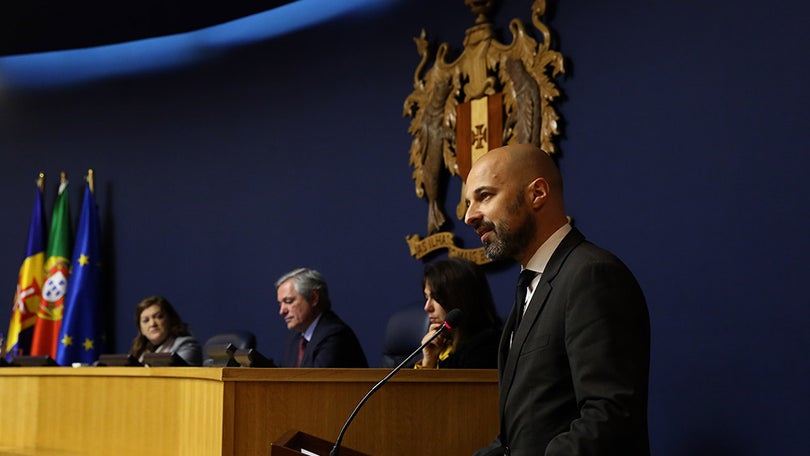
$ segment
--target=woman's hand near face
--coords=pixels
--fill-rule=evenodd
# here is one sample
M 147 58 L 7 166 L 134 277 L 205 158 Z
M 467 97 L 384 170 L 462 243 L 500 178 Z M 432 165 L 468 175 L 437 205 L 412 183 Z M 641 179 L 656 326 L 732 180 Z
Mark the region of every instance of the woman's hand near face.
M 421 363 L 423 368 L 436 368 L 438 364 L 438 358 L 445 345 L 445 339 L 441 334 L 423 348 L 422 352 L 423 356 Z M 442 325 L 442 323 L 431 323 L 429 329 L 429 330 L 422 340 L 423 345 Z

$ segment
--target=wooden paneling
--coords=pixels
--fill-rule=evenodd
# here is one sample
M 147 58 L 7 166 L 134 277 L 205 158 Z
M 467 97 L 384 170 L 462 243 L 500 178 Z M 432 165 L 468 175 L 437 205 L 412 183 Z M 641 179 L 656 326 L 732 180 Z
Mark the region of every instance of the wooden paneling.
M 288 430 L 298 430 L 333 442 L 344 422 L 364 394 L 388 372 L 383 369 L 257 369 L 235 368 L 78 368 L 40 367 L 0 369 L 0 400 L 4 407 L 0 419 L 0 455 L 10 454 L 104 455 L 148 454 L 153 455 L 235 456 L 268 454 L 270 444 Z M 497 372 L 488 370 L 402 370 L 367 402 L 346 433 L 342 444 L 372 455 L 423 454 L 468 454 L 489 442 L 497 432 Z
M 0 400 L 3 405 L 3 413 L 0 417 L 0 447 L 7 451 L 15 449 L 62 451 L 64 455 L 92 455 L 131 454 L 171 455 L 196 454 L 203 456 L 220 454 L 222 434 L 223 385 L 218 372 L 192 368 L 77 368 L 41 367 L 37 368 L 7 368 L 0 370 Z

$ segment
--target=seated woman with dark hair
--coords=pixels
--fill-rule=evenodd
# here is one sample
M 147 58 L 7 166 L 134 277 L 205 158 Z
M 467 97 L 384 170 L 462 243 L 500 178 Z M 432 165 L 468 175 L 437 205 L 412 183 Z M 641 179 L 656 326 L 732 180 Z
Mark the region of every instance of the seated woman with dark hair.
M 191 334 L 186 323 L 182 322 L 180 316 L 167 299 L 161 296 L 152 296 L 144 299 L 136 306 L 135 315 L 135 323 L 139 335 L 134 339 L 130 354 L 142 362 L 144 353 L 175 353 L 179 356 L 190 366 L 200 366 L 202 362 L 202 350 L 200 344 Z
M 429 330 L 423 339 L 423 344 L 443 324 L 447 313 L 456 308 L 461 309 L 463 316 L 461 323 L 455 328 L 447 330 L 423 349 L 423 358 L 415 364 L 415 368 L 497 368 L 498 347 L 502 327 L 502 323 L 498 315 L 486 276 L 476 264 L 466 260 L 455 258 L 450 258 L 431 263 L 426 266 L 423 277 L 423 286 L 426 302 L 423 310 L 429 314 L 430 324 Z

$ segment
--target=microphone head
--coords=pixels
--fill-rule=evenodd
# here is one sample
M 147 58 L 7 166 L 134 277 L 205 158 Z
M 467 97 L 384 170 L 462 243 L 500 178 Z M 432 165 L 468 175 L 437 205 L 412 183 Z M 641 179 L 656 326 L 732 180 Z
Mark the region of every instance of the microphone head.
M 456 308 L 447 313 L 445 320 L 445 325 L 451 329 L 459 325 L 463 319 L 463 313 L 461 309 Z

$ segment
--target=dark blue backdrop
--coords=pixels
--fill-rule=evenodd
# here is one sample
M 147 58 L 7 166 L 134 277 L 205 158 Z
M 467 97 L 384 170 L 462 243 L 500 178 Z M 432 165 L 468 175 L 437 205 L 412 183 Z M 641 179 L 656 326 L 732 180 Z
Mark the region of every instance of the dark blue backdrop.
M 415 196 L 408 163 L 409 134 L 401 110 L 419 60 L 412 39 L 424 27 L 430 36 L 458 47 L 474 18 L 461 1 L 410 0 L 349 14 L 275 39 L 209 53 L 192 66 L 47 90 L 22 90 L 0 84 L 0 190 L 4 194 L 0 232 L 0 277 L 5 277 L 9 314 L 16 276 L 24 250 L 36 172 L 49 172 L 48 214 L 53 203 L 58 171 L 69 172 L 73 218 L 79 214 L 83 172 L 94 167 L 103 228 L 112 345 L 122 353 L 135 333 L 131 312 L 138 300 L 156 292 L 169 297 L 202 340 L 228 327 L 253 329 L 262 352 L 278 358 L 287 332 L 278 316 L 273 281 L 295 266 L 317 267 L 329 279 L 336 310 L 355 328 L 372 364 L 379 360 L 385 320 L 398 307 L 421 304 L 420 276 L 423 262 L 410 258 L 404 236 L 425 233 L 426 203 Z M 566 98 L 558 107 L 565 124 L 561 158 L 568 210 L 589 239 L 617 253 L 634 270 L 648 297 L 653 333 L 650 402 L 651 441 L 655 455 L 805 455 L 810 445 L 805 417 L 810 395 L 808 357 L 810 312 L 806 289 L 808 242 L 808 117 L 807 4 L 799 0 L 770 4 L 748 0 L 701 2 L 631 1 L 596 2 L 571 0 L 558 4 L 548 22 L 555 33 L 555 47 L 568 58 L 567 74 L 559 80 Z M 516 266 L 488 270 L 501 313 L 508 312 Z M 529 21 L 529 0 L 505 2 L 496 19 L 502 31 L 513 16 Z M 446 207 L 452 214 L 459 188 L 451 186 Z M 467 248 L 478 244 L 468 231 L 458 227 Z

